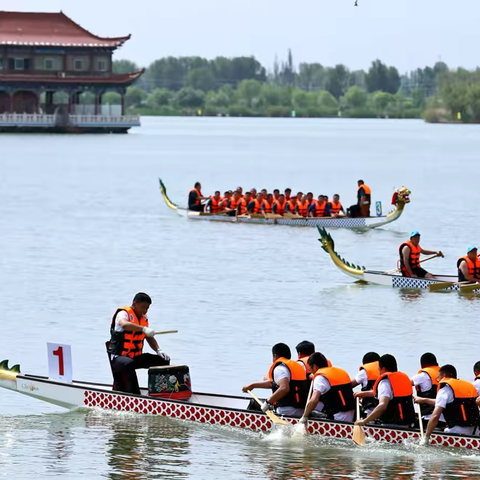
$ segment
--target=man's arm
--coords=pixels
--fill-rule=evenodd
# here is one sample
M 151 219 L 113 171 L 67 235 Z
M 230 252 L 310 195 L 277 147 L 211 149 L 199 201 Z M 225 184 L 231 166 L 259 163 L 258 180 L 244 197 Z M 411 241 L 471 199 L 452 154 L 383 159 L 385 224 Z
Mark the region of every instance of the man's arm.
M 436 406 L 433 412 L 430 417 L 425 435 L 428 439 L 429 438 L 432 432 L 437 425 L 444 408 L 440 406 Z
M 146 339 L 150 347 L 156 352 L 160 349 L 158 343 L 154 337 L 146 337 Z
M 375 396 L 373 391 L 357 391 L 359 392 L 354 392 L 354 398 L 360 398 L 358 399 L 367 398 L 372 398 Z
M 425 250 L 421 248 L 421 253 L 424 255 L 434 255 L 434 254 L 438 255 L 438 256 L 443 258 L 444 256 L 442 252 L 441 251 L 437 251 Z
M 351 380 L 351 382 L 352 388 L 354 388 L 359 385 L 360 385 L 355 378 Z
M 311 396 L 309 401 L 306 405 L 303 415 L 303 417 L 304 417 L 308 418 L 317 405 L 320 399 L 321 395 L 321 394 L 318 390 L 314 390 Z
M 133 332 L 141 332 L 143 331 L 143 327 L 134 323 L 130 322 L 129 320 L 124 318 L 119 318 L 118 323 L 122 328 L 124 331 Z
M 409 246 L 408 245 L 403 247 L 402 253 L 403 263 L 405 268 L 410 275 L 410 276 L 414 277 L 417 275 L 414 275 L 411 269 L 409 262 L 411 250 Z
M 247 392 L 247 390 L 254 390 L 255 388 L 270 389 L 272 385 L 272 381 L 268 380 L 267 381 L 252 383 L 245 386 L 242 389 L 243 392 Z
M 267 402 L 272 404 L 284 398 L 289 392 L 290 391 L 289 380 L 288 378 L 281 378 L 278 383 L 279 387 L 273 395 L 272 394 L 268 400 L 267 398 Z
M 390 401 L 390 398 L 387 396 L 380 397 L 378 406 L 372 411 L 370 415 L 368 415 L 365 419 L 355 422 L 355 425 L 364 426 L 369 422 L 374 420 L 380 418 L 387 408 Z M 361 393 L 366 393 L 364 392 L 358 392 Z
M 423 404 L 434 406 L 435 406 L 436 399 L 432 399 L 423 397 L 413 396 L 414 402 L 420 405 Z

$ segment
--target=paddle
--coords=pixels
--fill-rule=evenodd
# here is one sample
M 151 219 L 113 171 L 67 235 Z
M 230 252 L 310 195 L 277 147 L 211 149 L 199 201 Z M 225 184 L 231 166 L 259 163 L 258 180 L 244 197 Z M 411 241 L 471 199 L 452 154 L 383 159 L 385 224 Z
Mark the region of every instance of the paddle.
M 428 261 L 437 257 L 439 256 L 436 254 L 419 261 L 421 262 L 418 263 L 422 263 Z M 386 274 L 393 273 L 397 271 L 400 271 L 400 268 L 397 267 L 396 269 L 393 269 L 385 272 Z
M 363 427 L 357 426 L 359 425 L 354 425 L 353 435 L 352 439 L 354 443 L 360 446 L 364 446 L 365 444 L 365 434 L 362 428 Z M 356 414 L 357 420 L 360 420 L 360 404 L 358 396 L 356 399 Z
M 297 423 L 295 426 L 295 430 L 294 435 L 298 432 L 304 432 L 308 433 L 308 431 L 307 424 L 305 424 Z M 307 398 L 306 405 L 308 405 L 309 401 L 310 401 L 313 390 L 313 381 L 311 381 L 310 386 L 309 392 Z
M 480 284 L 478 283 L 471 283 L 471 284 L 460 286 L 460 291 L 463 293 L 468 293 L 480 289 Z
M 178 330 L 167 330 L 163 331 L 157 331 L 153 334 L 157 335 L 166 334 L 174 333 L 178 333 Z
M 417 406 L 417 412 L 419 420 L 419 425 L 421 437 L 422 440 L 424 437 L 424 433 L 422 417 L 421 411 L 421 407 L 418 403 Z
M 442 290 L 450 287 L 456 285 L 463 285 L 468 286 L 477 285 L 479 284 L 471 284 L 471 282 L 465 281 L 463 282 L 443 282 L 433 283 L 429 286 L 429 290 L 430 292 L 434 292 Z
M 276 424 L 281 425 L 290 425 L 290 423 L 286 421 L 281 419 L 273 412 L 269 410 L 265 412 L 270 419 Z M 263 403 L 254 393 L 247 389 L 247 393 L 261 406 Z

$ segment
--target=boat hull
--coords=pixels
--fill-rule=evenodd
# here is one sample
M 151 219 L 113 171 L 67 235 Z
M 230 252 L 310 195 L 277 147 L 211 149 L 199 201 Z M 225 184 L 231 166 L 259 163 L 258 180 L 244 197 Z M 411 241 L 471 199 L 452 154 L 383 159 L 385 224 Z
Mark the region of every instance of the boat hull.
M 83 382 L 66 383 L 30 375 L 18 375 L 15 382 L 6 383 L 0 377 L 0 386 L 4 387 L 35 398 L 71 409 L 83 407 L 161 416 L 207 424 L 229 426 L 267 433 L 276 427 L 266 414 L 246 410 L 249 398 L 212 394 L 196 393 L 187 401 L 153 398 L 146 395 L 131 395 L 113 391 L 106 385 Z M 390 428 L 379 426 L 363 427 L 368 439 L 398 444 L 408 441 L 415 442 L 420 439 L 420 432 L 412 429 Z M 334 438 L 351 440 L 353 433 L 353 424 L 331 421 L 309 420 L 308 425 L 308 433 Z M 430 444 L 448 447 L 462 447 L 470 449 L 480 450 L 480 437 L 449 434 L 432 434 Z M 284 418 L 294 426 L 299 420 L 289 417 Z

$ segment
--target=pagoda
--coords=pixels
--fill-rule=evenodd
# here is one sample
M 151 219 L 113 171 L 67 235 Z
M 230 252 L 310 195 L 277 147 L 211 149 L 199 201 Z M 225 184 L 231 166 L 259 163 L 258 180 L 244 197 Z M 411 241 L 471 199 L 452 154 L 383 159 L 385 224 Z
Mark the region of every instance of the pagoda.
M 139 115 L 125 115 L 124 102 L 126 89 L 143 74 L 144 70 L 119 74 L 113 73 L 112 53 L 130 39 L 130 35 L 116 38 L 98 37 L 80 26 L 63 13 L 33 13 L 0 11 L 0 131 L 98 132 L 119 133 L 140 125 Z M 106 105 L 101 102 L 106 92 L 115 92 L 119 94 L 118 105 Z

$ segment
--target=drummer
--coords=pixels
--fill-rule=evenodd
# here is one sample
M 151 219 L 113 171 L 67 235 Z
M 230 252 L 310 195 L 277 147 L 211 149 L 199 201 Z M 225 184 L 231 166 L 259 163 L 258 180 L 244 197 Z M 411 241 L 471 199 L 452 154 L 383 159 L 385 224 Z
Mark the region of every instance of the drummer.
M 110 358 L 115 383 L 114 389 L 123 392 L 140 395 L 140 390 L 135 369 L 144 369 L 154 366 L 170 365 L 170 357 L 162 351 L 154 337 L 156 330 L 149 328 L 147 313 L 152 301 L 150 296 L 145 293 L 136 293 L 131 306 L 117 308 L 112 318 L 110 330 L 111 338 L 107 348 Z M 142 353 L 144 339 L 157 354 Z
M 400 263 L 402 275 L 406 277 L 423 278 L 434 278 L 434 276 L 422 268 L 420 266 L 420 254 L 427 255 L 435 255 L 441 257 L 445 257 L 441 251 L 435 251 L 425 250 L 419 246 L 420 234 L 418 231 L 412 231 L 410 235 L 410 240 L 403 243 L 399 246 Z

